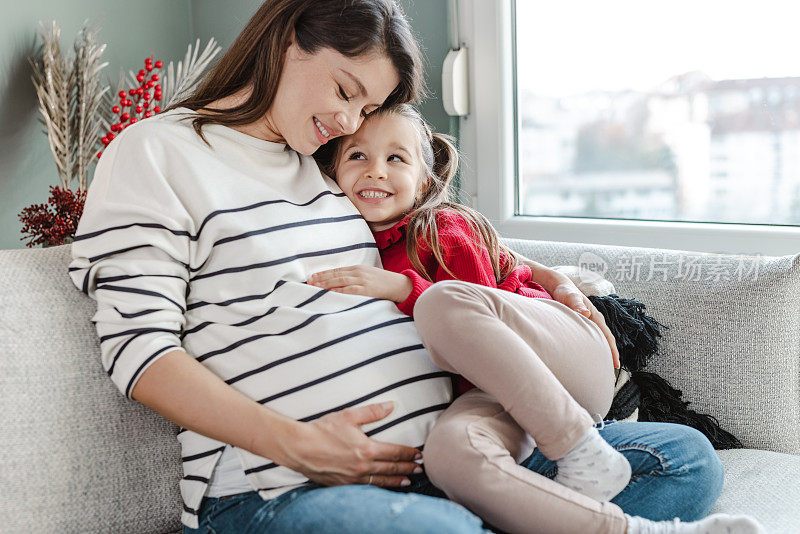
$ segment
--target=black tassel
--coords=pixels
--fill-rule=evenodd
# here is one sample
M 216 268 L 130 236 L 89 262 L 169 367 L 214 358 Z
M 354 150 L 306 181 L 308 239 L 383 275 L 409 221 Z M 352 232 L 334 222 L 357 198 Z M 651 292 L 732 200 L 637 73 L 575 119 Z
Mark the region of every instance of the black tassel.
M 614 397 L 611 407 L 605 419 L 613 419 L 622 420 L 627 418 L 640 406 L 640 394 L 638 386 L 632 380 L 628 380 L 620 389 Z
M 672 386 L 663 378 L 654 373 L 634 371 L 631 379 L 639 388 L 641 403 L 639 407 L 639 421 L 653 421 L 675 423 L 686 425 L 696 429 L 705 435 L 716 449 L 728 449 L 743 448 L 742 444 L 735 436 L 721 428 L 717 419 L 710 415 L 702 414 L 688 408 L 690 402 L 681 400 L 682 392 Z
M 658 351 L 658 339 L 661 335 L 660 328 L 669 328 L 643 312 L 646 308 L 645 304 L 633 299 L 622 298 L 615 294 L 603 296 L 590 296 L 589 299 L 603 316 L 609 328 L 616 339 L 621 365 L 631 371 L 638 371 L 645 367 L 649 358 Z

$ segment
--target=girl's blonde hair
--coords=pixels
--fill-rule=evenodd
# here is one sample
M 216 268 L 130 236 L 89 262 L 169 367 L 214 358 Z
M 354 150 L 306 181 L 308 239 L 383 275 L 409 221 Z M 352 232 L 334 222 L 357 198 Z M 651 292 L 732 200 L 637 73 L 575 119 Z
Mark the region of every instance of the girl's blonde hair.
M 437 224 L 437 215 L 443 211 L 455 212 L 467 221 L 475 236 L 480 238 L 478 245 L 487 248 L 497 284 L 501 283 L 519 264 L 513 252 L 505 246 L 489 221 L 480 213 L 455 201 L 451 185 L 457 170 L 459 156 L 451 136 L 433 132 L 418 110 L 409 104 L 400 104 L 381 108 L 370 114 L 369 118 L 387 114 L 396 114 L 407 119 L 416 127 L 420 143 L 420 152 L 424 166 L 418 194 L 412 207 L 408 212 L 409 218 L 406 229 L 406 244 L 408 256 L 413 267 L 427 279 L 434 282 L 418 257 L 417 244 L 424 240 L 429 246 L 438 263 L 453 279 L 458 277 L 445 265 Z M 340 154 L 340 142 L 334 147 L 330 147 L 328 155 L 321 154 L 323 170 L 335 178 L 336 163 Z

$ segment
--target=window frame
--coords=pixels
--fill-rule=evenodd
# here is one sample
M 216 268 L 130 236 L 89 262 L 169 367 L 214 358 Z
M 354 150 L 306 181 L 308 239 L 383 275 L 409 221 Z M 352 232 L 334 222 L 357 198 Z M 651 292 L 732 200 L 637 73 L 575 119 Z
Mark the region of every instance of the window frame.
M 490 219 L 504 237 L 693 251 L 735 254 L 786 255 L 800 253 L 800 227 L 787 225 L 763 225 L 707 222 L 675 222 L 519 215 L 517 179 L 519 161 L 515 139 L 518 126 L 514 74 L 513 17 L 515 0 L 458 0 L 458 21 L 460 42 L 468 49 L 470 92 L 470 114 L 460 119 L 461 179 L 463 198 Z

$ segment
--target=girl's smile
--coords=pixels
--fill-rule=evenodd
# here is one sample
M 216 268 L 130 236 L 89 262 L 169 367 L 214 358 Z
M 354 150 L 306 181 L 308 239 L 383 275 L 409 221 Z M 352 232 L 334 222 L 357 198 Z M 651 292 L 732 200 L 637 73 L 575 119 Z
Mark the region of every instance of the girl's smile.
M 365 202 L 374 203 L 380 203 L 392 195 L 392 193 L 379 189 L 372 188 L 369 188 L 358 191 L 356 194 Z

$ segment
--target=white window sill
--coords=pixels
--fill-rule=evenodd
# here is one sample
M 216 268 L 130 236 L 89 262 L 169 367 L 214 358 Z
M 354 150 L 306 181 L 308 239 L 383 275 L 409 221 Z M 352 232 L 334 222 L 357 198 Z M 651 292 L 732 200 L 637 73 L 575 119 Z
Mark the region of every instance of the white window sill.
M 513 216 L 503 221 L 495 221 L 497 229 L 504 237 L 539 240 L 654 248 L 728 254 L 756 254 L 772 256 L 792 255 L 800 253 L 800 227 L 733 224 L 619 220 L 555 217 Z

